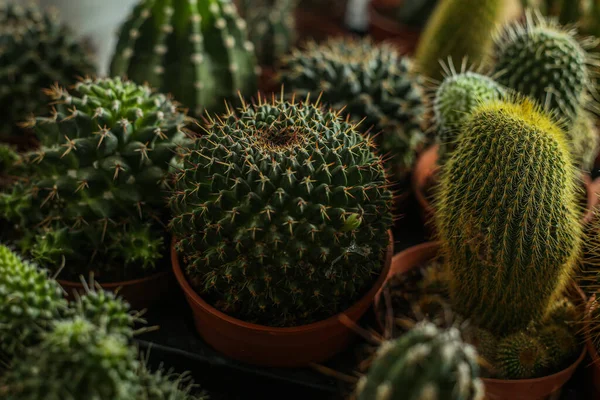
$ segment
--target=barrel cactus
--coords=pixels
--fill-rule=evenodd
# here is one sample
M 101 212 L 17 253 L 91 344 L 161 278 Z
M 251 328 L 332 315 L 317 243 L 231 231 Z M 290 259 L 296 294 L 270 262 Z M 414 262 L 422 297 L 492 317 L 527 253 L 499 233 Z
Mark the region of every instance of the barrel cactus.
M 323 43 L 307 42 L 302 49 L 296 49 L 289 55 L 282 58 L 280 69 L 280 80 L 287 91 L 301 97 L 309 95 L 320 98 L 322 102 L 352 117 L 357 121 L 362 120 L 361 127 L 365 129 L 371 129 L 381 154 L 389 159 L 388 166 L 397 181 L 401 182 L 405 178 L 425 140 L 423 131 L 426 108 L 422 78 L 412 72 L 412 61 L 408 58 L 402 57 L 391 44 L 376 44 L 367 38 L 359 40 L 343 37 L 330 39 Z
M 356 127 L 333 112 L 306 101 L 295 104 L 280 99 L 267 102 L 262 99 L 210 121 L 207 132 L 195 142 L 183 161 L 184 166 L 175 177 L 176 184 L 170 202 L 173 216 L 171 230 L 177 239 L 176 249 L 183 257 L 191 283 L 200 294 L 211 296 L 220 310 L 246 320 L 276 326 L 297 324 L 328 317 L 347 308 L 370 287 L 380 273 L 389 241 L 387 232 L 392 223 L 391 206 L 392 197 L 381 161 L 373 152 L 373 144 L 359 133 Z
M 75 83 L 77 78 L 96 73 L 90 51 L 84 43 L 77 42 L 68 28 L 59 21 L 56 14 L 43 11 L 32 4 L 25 6 L 21 4 L 26 2 L 4 2 L 0 6 L 0 75 L 0 105 L 3 117 L 0 122 L 0 139 L 8 139 L 22 134 L 18 124 L 27 118 L 30 113 L 37 113 L 45 108 L 47 101 L 40 90 L 57 82 L 66 85 Z
M 459 400 L 483 400 L 485 391 L 483 383 L 479 378 L 479 367 L 477 363 L 477 353 L 472 346 L 463 342 L 457 329 L 453 328 L 442 332 L 434 324 L 422 322 L 406 334 L 395 340 L 383 343 L 379 349 L 367 375 L 363 376 L 357 385 L 356 394 L 357 400 L 407 400 L 430 399 Z
M 523 329 L 532 321 L 540 321 L 554 303 L 563 293 L 579 260 L 582 238 L 582 230 L 577 204 L 578 178 L 564 133 L 535 103 L 526 98 L 519 97 L 510 101 L 504 100 L 489 102 L 475 109 L 461 131 L 456 149 L 442 171 L 437 205 L 436 222 L 444 258 L 450 272 L 450 294 L 455 311 L 473 320 L 476 325 L 495 334 L 502 335 Z
M 496 358 L 496 365 L 500 376 L 505 379 L 524 379 L 540 377 L 549 365 L 551 360 L 548 351 L 548 349 L 536 335 L 524 331 L 520 331 L 503 338 L 499 343 Z
M 45 267 L 56 269 L 66 260 L 60 278 L 78 280 L 80 274 L 93 271 L 98 279 L 126 279 L 152 272 L 158 267 L 165 248 L 164 240 L 167 209 L 164 190 L 168 188 L 169 169 L 177 164 L 176 147 L 190 141 L 186 128 L 188 119 L 168 97 L 128 81 L 108 79 L 83 80 L 70 90 L 54 87 L 48 91 L 55 106 L 49 116 L 40 116 L 30 119 L 29 124 L 35 131 L 41 144 L 40 149 L 23 155 L 22 164 L 28 165 L 21 180 L 0 196 L 1 216 L 24 228 L 24 238 L 20 243 L 22 250 Z
M 121 29 L 117 46 L 110 67 L 110 76 L 126 76 L 138 84 L 147 83 L 165 93 L 170 93 L 191 111 L 192 115 L 199 117 L 205 110 L 219 111 L 224 109 L 225 100 L 237 99 L 239 93 L 247 95 L 256 91 L 258 71 L 253 43 L 248 40 L 246 22 L 239 17 L 235 5 L 229 0 L 206 0 L 202 1 L 176 0 L 140 0 Z

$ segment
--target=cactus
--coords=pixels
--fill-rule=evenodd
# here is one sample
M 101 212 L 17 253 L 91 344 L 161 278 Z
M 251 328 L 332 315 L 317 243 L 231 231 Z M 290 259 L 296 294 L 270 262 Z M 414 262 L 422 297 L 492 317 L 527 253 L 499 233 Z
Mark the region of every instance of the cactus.
M 458 330 L 454 328 L 446 331 L 440 331 L 431 323 L 423 322 L 398 339 L 386 342 L 381 345 L 367 375 L 360 379 L 356 389 L 356 400 L 406 400 L 429 399 L 464 400 L 476 400 L 484 398 L 484 386 L 479 377 L 479 368 L 477 364 L 477 354 L 474 348 L 462 341 Z
M 451 63 L 445 70 L 445 78 L 436 90 L 433 102 L 434 117 L 439 138 L 438 162 L 442 166 L 447 160 L 456 146 L 456 135 L 460 132 L 461 126 L 474 108 L 487 101 L 498 100 L 504 96 L 506 90 L 492 78 L 474 71 L 468 70 L 464 62 L 458 74 Z
M 573 126 L 567 131 L 572 150 L 573 157 L 576 164 L 579 168 L 585 171 L 591 171 L 594 166 L 595 159 L 600 149 L 600 134 L 596 125 L 596 119 L 591 113 L 581 110 L 574 122 Z
M 313 41 L 305 43 L 303 50 L 295 49 L 289 56 L 283 57 L 281 64 L 280 80 L 288 91 L 299 96 L 313 95 L 337 110 L 344 110 L 345 115 L 349 115 L 358 121 L 364 119 L 360 126 L 366 129 L 372 128 L 373 134 L 379 134 L 376 138 L 380 153 L 389 158 L 387 166 L 392 172 L 396 181 L 402 182 L 411 168 L 417 153 L 424 143 L 425 94 L 420 77 L 412 73 L 412 63 L 410 59 L 401 56 L 391 44 L 374 44 L 370 39 L 332 38 L 320 45 Z
M 295 16 L 294 12 L 297 5 L 297 0 L 241 0 L 240 13 L 247 23 L 248 27 L 248 36 L 253 45 L 260 65 L 273 67 L 281 57 L 289 52 L 296 41 Z
M 577 327 L 580 323 L 582 318 L 581 312 L 575 304 L 567 298 L 563 297 L 554 302 L 550 307 L 543 322 L 546 324 L 560 324 Z
M 499 342 L 496 357 L 496 366 L 500 375 L 504 379 L 523 379 L 534 378 L 542 376 L 545 370 L 550 364 L 550 359 L 548 351 L 542 342 L 536 336 L 525 331 L 519 331 L 504 338 Z
M 67 304 L 63 297 L 62 289 L 56 281 L 48 278 L 47 273 L 35 265 L 25 261 L 4 245 L 0 245 L 0 352 L 9 358 L 36 342 L 45 328 L 54 320 L 64 315 L 66 311 Z
M 181 374 L 175 374 L 172 370 L 166 371 L 161 366 L 156 372 L 152 372 L 143 364 L 139 374 L 142 391 L 137 400 L 209 400 L 208 396 L 204 391 L 197 395 L 191 394 L 197 386 L 191 379 L 187 373 Z
M 76 41 L 68 28 L 60 22 L 55 14 L 43 12 L 34 5 L 26 6 L 4 2 L 0 7 L 0 79 L 0 107 L 3 111 L 0 123 L 0 139 L 8 139 L 24 134 L 17 125 L 33 113 L 37 113 L 45 107 L 46 103 L 41 89 L 49 86 L 56 82 L 66 85 L 74 84 L 78 77 L 94 74 L 95 70 L 89 50 L 83 44 Z
M 538 14 L 528 11 L 525 23 L 508 24 L 495 39 L 496 45 L 496 58 L 495 71 L 499 74 L 498 81 L 502 84 L 534 99 L 547 111 L 554 113 L 556 119 L 569 125 L 575 120 L 581 108 L 590 106 L 586 104 L 586 89 L 594 90 L 592 86 L 592 76 L 594 67 L 594 56 L 586 51 L 593 46 L 593 41 L 577 39 L 575 30 L 560 27 L 553 19 L 545 19 Z
M 163 257 L 167 206 L 163 192 L 168 186 L 169 163 L 177 164 L 174 155 L 177 146 L 190 142 L 184 128 L 188 119 L 167 96 L 152 92 L 149 88 L 115 78 L 82 81 L 69 91 L 54 86 L 49 92 L 56 107 L 48 117 L 31 118 L 29 125 L 34 128 L 41 143 L 39 150 L 25 154 L 22 161 L 27 167 L 22 180 L 0 196 L 0 216 L 19 225 L 25 233 L 20 244 L 24 252 L 45 267 L 56 269 L 65 257 L 67 263 L 60 278 L 78 280 L 80 274 L 94 271 L 96 278 L 122 280 L 153 272 Z
M 259 98 L 259 101 L 209 121 L 206 134 L 197 140 L 183 161 L 185 165 L 175 177 L 176 184 L 170 201 L 173 217 L 170 227 L 177 240 L 176 249 L 186 262 L 188 276 L 197 291 L 214 299 L 218 308 L 239 318 L 268 325 L 293 325 L 331 316 L 349 306 L 367 290 L 381 271 L 385 252 L 389 242 L 387 232 L 392 223 L 391 206 L 392 197 L 380 159 L 373 152 L 373 144 L 356 130 L 356 126 L 344 121 L 339 115 L 306 101 L 296 104 L 273 98 L 272 104 Z
M 437 200 L 436 224 L 441 244 L 441 252 L 450 271 L 450 293 L 454 310 L 472 320 L 476 325 L 498 335 L 504 335 L 524 328 L 532 321 L 540 321 L 551 306 L 563 293 L 579 260 L 582 238 L 582 230 L 577 203 L 578 189 L 577 171 L 573 164 L 563 131 L 533 102 L 526 98 L 518 97 L 510 101 L 491 101 L 475 109 L 461 131 L 456 149 L 441 174 L 440 190 Z
M 554 325 L 547 325 L 539 330 L 539 338 L 542 345 L 546 347 L 549 358 L 549 367 L 559 370 L 564 366 L 565 362 L 572 361 L 573 357 L 579 352 L 581 352 L 581 347 L 576 336 L 570 331 L 566 325 L 552 324 Z
M 253 44 L 248 40 L 245 21 L 240 18 L 233 3 L 229 0 L 209 0 L 199 1 L 177 0 L 140 0 L 130 16 L 122 26 L 116 50 L 110 66 L 110 76 L 125 76 L 140 84 L 147 82 L 164 93 L 170 93 L 191 111 L 192 115 L 198 117 L 206 110 L 213 112 L 224 110 L 224 100 L 237 99 L 238 91 L 245 96 L 256 91 L 258 70 Z
M 442 79 L 442 69 L 439 63 L 440 60 L 446 61 L 449 57 L 453 60 L 461 60 L 466 57 L 474 63 L 479 64 L 487 64 L 493 45 L 492 34 L 502 19 L 505 13 L 505 0 L 445 0 L 439 2 L 425 27 L 416 51 L 415 62 L 419 72 L 428 77 L 435 79 Z

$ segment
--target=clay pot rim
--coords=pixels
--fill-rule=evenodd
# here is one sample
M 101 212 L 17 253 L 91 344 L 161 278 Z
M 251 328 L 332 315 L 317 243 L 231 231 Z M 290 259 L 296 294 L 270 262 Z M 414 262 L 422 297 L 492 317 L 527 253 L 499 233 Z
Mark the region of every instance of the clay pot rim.
M 387 254 L 392 253 L 394 239 L 391 230 L 388 230 L 389 239 L 390 241 L 387 248 L 383 268 L 379 276 L 370 289 L 349 308 L 339 313 L 325 319 L 313 323 L 290 327 L 273 327 L 251 323 L 235 318 L 220 311 L 201 298 L 201 297 L 189 284 L 181 268 L 179 260 L 179 256 L 175 248 L 176 237 L 173 237 L 171 245 L 171 254 L 172 268 L 176 279 L 190 301 L 204 311 L 228 323 L 242 328 L 265 333 L 278 333 L 282 334 L 291 333 L 299 333 L 322 329 L 325 326 L 332 326 L 339 325 L 339 320 L 341 316 L 351 312 L 352 310 L 360 308 L 363 302 L 373 299 L 386 280 L 390 269 L 392 256 Z
M 515 383 L 520 384 L 533 384 L 557 378 L 562 375 L 567 375 L 576 368 L 583 360 L 588 350 L 589 343 L 588 340 L 587 328 L 586 330 L 586 345 L 584 345 L 581 353 L 577 359 L 567 367 L 555 373 L 541 377 L 525 379 L 514 379 L 510 380 L 506 379 L 490 378 L 480 378 L 484 383 L 505 384 Z M 407 256 L 406 254 L 423 252 L 425 249 L 430 251 L 435 249 L 437 254 L 440 245 L 440 241 L 428 241 L 410 247 L 398 253 L 394 257 L 394 259 Z M 387 281 L 395 275 L 390 274 L 375 297 L 374 303 L 374 307 L 379 303 L 381 295 Z M 585 303 L 586 299 L 585 295 L 581 290 L 578 285 L 574 283 L 574 286 L 577 292 Z M 377 309 L 375 309 L 377 321 L 382 327 L 382 324 L 379 318 L 377 318 Z M 408 271 L 419 266 L 420 265 L 413 265 Z M 588 307 L 590 307 L 591 299 L 588 303 Z M 598 361 L 598 354 L 596 353 L 596 358 Z M 588 322 L 586 318 L 586 323 Z
M 130 280 L 104 283 L 101 281 L 99 281 L 94 278 L 94 282 L 96 282 L 104 289 L 114 289 L 119 287 L 130 286 L 141 284 L 157 279 L 163 276 L 169 275 L 170 271 L 169 267 L 163 270 L 155 273 L 142 278 L 139 278 Z M 56 279 L 59 284 L 64 287 L 66 286 L 70 288 L 82 288 L 83 284 L 79 281 L 75 281 Z

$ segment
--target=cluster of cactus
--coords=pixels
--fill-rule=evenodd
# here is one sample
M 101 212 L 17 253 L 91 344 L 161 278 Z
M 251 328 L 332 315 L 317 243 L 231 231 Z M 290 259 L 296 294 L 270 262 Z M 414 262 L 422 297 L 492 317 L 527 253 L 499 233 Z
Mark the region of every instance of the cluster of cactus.
M 204 135 L 195 142 L 183 161 L 184 166 L 175 176 L 176 183 L 170 202 L 173 215 L 171 229 L 177 239 L 176 249 L 184 258 L 189 278 L 199 293 L 219 297 L 216 303 L 224 311 L 246 320 L 271 325 L 291 325 L 330 316 L 346 308 L 361 295 L 379 274 L 389 242 L 387 232 L 392 222 L 391 208 L 392 198 L 381 159 L 373 153 L 373 143 L 358 132 L 357 127 L 341 118 L 339 114 L 307 101 L 297 104 L 278 99 L 268 102 L 260 100 L 211 120 Z
M 412 71 L 412 61 L 408 58 L 402 57 L 391 44 L 375 44 L 369 38 L 359 39 L 341 37 L 328 39 L 325 43 L 307 42 L 302 49 L 296 49 L 289 55 L 282 58 L 279 79 L 287 90 L 297 96 L 311 95 L 318 98 L 327 105 L 339 110 L 361 122 L 361 128 L 370 129 L 375 138 L 380 154 L 388 159 L 387 166 L 397 182 L 402 182 L 410 169 L 418 152 L 424 144 L 425 136 L 423 132 L 426 109 L 425 93 L 421 77 Z
M 289 52 L 296 41 L 295 18 L 295 9 L 299 0 L 240 0 L 240 14 L 247 23 L 249 40 L 253 43 L 259 65 L 272 67 L 276 65 L 278 59 Z
M 117 78 L 80 81 L 71 91 L 56 87 L 47 91 L 54 101 L 50 115 L 31 118 L 28 123 L 35 131 L 42 147 L 21 156 L 21 179 L 0 195 L 0 216 L 20 226 L 24 232 L 19 244 L 23 252 L 45 267 L 56 269 L 66 261 L 62 277 L 76 280 L 84 267 L 103 279 L 120 279 L 154 271 L 164 256 L 167 212 L 164 190 L 169 187 L 169 169 L 177 165 L 177 147 L 191 141 L 185 127 L 189 119 L 167 96 L 153 92 L 150 88 Z
M 16 2 L 4 2 L 0 7 L 0 79 L 0 107 L 3 111 L 3 117 L 0 123 L 0 138 L 9 140 L 13 137 L 21 136 L 23 133 L 18 125 L 32 113 L 36 113 L 45 107 L 46 101 L 41 90 L 59 81 L 67 85 L 75 82 L 77 78 L 95 73 L 95 68 L 90 53 L 84 44 L 76 41 L 67 27 L 58 20 L 56 15 L 40 10 L 34 4 L 25 6 Z
M 542 320 L 551 303 L 562 295 L 579 260 L 582 238 L 582 228 L 577 207 L 578 185 L 577 174 L 564 133 L 535 103 L 526 98 L 516 97 L 510 100 L 491 101 L 480 106 L 473 111 L 461 130 L 455 151 L 443 170 L 437 202 L 436 224 L 441 242 L 441 250 L 450 273 L 450 294 L 455 311 L 473 320 L 476 325 L 500 335 L 522 330 L 532 321 Z
M 429 322 L 422 322 L 400 338 L 383 343 L 378 350 L 368 373 L 360 379 L 356 389 L 356 400 L 407 400 L 430 399 L 465 400 L 482 400 L 485 392 L 483 383 L 479 377 L 479 369 L 476 349 L 463 341 L 457 328 L 442 331 Z
M 228 0 L 183 1 L 179 0 L 141 0 L 122 27 L 116 49 L 110 67 L 110 76 L 125 76 L 138 84 L 147 83 L 164 93 L 170 93 L 190 110 L 191 114 L 198 117 L 206 110 L 213 112 L 224 110 L 225 101 L 236 99 L 239 91 L 244 96 L 256 91 L 259 71 L 253 45 L 248 39 L 246 22 L 238 16 L 235 5 Z

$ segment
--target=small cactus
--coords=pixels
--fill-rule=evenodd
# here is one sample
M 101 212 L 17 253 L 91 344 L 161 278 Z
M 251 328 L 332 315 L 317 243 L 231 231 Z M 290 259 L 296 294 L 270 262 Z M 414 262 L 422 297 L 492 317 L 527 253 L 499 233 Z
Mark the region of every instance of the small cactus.
M 479 368 L 475 349 L 462 341 L 458 330 L 454 328 L 441 332 L 435 325 L 423 321 L 406 334 L 392 341 L 385 342 L 381 345 L 367 374 L 360 379 L 356 389 L 356 400 L 407 400 L 430 399 L 459 400 L 482 400 L 484 396 L 484 386 L 479 377 Z
M 564 324 L 553 324 L 542 327 L 539 331 L 539 338 L 542 345 L 546 347 L 549 358 L 549 366 L 554 369 L 557 370 L 561 369 L 567 361 L 572 361 L 574 356 L 581 352 L 581 346 L 576 335 Z
M 581 109 L 572 126 L 567 131 L 568 137 L 571 144 L 573 157 L 577 167 L 588 172 L 594 168 L 595 159 L 600 149 L 600 133 L 596 125 L 596 119 L 594 115 Z
M 151 372 L 144 363 L 139 374 L 140 380 L 141 392 L 135 400 L 209 400 L 209 397 L 204 391 L 197 395 L 193 394 L 197 387 L 187 373 L 181 374 L 174 373 L 172 370 L 167 371 L 160 367 L 156 372 Z
M 523 379 L 534 378 L 542 376 L 545 370 L 550 364 L 550 358 L 547 349 L 538 337 L 525 331 L 519 331 L 504 338 L 499 342 L 496 357 L 496 366 L 500 375 L 504 379 Z

